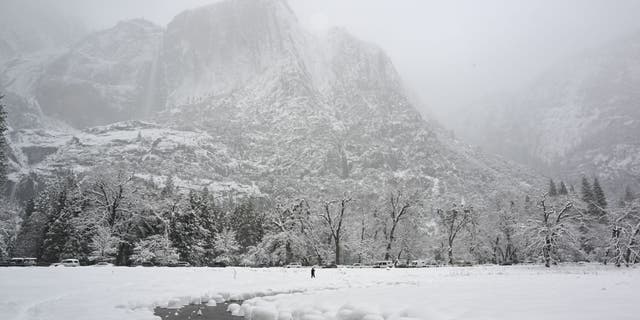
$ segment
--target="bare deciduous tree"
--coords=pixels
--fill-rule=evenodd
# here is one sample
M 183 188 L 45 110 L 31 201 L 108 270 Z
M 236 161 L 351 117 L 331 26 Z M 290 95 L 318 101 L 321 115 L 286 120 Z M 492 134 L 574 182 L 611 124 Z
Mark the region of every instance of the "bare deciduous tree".
M 392 247 L 396 239 L 396 232 L 399 224 L 413 211 L 409 210 L 417 204 L 416 195 L 406 195 L 401 191 L 398 191 L 389 193 L 389 211 L 388 211 L 391 224 L 391 227 L 388 233 L 385 255 L 385 260 L 389 260 L 391 256 Z
M 447 247 L 448 263 L 453 266 L 453 246 L 461 231 L 469 226 L 474 222 L 473 211 L 473 207 L 465 207 L 465 205 L 461 205 L 453 204 L 452 208 L 448 210 L 437 209 L 437 213 L 440 223 L 447 238 Z
M 341 244 L 343 224 L 347 210 L 347 206 L 353 199 L 345 195 L 341 200 L 325 201 L 323 204 L 323 209 L 320 214 L 320 217 L 324 222 L 329 230 L 335 246 L 335 264 L 340 264 L 341 252 Z M 331 209 L 337 205 L 338 209 Z
M 531 242 L 528 248 L 536 252 L 541 252 L 545 263 L 545 267 L 550 267 L 552 263 L 556 263 L 558 248 L 563 244 L 567 244 L 577 242 L 572 229 L 574 225 L 572 222 L 581 215 L 579 211 L 574 208 L 574 202 L 570 200 L 566 200 L 561 206 L 550 204 L 546 193 L 538 203 L 538 208 L 541 213 L 538 218 L 529 221 L 530 226 L 527 233 Z
M 97 177 L 89 191 L 97 208 L 102 211 L 104 221 L 106 222 L 109 227 L 113 228 L 120 219 L 128 212 L 128 208 L 124 204 L 129 192 L 128 187 L 132 184 L 133 176 L 125 173 L 123 171 L 119 171 L 114 177 L 111 177 L 104 175 Z
M 614 218 L 611 227 L 612 232 L 611 243 L 606 252 L 605 264 L 608 262 L 614 262 L 615 266 L 620 267 L 623 261 L 627 267 L 628 266 L 635 263 L 640 255 L 640 244 L 637 242 L 640 235 L 640 201 L 634 201 L 621 208 L 607 212 L 607 215 L 611 214 Z

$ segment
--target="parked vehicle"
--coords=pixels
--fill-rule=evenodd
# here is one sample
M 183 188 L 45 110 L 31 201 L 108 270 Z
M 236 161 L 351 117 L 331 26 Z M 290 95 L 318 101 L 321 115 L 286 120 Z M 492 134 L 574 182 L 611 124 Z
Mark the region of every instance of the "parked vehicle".
M 388 261 L 389 260 L 385 261 L 379 261 L 374 264 L 374 268 L 393 268 L 394 265 L 392 261 Z
M 364 268 L 365 266 L 363 264 L 359 263 L 355 263 L 351 265 L 350 268 Z
M 227 266 L 226 263 L 222 262 L 215 262 L 208 264 L 208 267 L 219 268 L 225 268 Z
M 35 258 L 12 258 L 9 263 L 13 266 L 22 266 L 24 267 L 37 266 L 37 259 Z
M 113 267 L 114 265 L 112 263 L 106 262 L 99 262 L 94 265 L 96 267 Z
M 302 268 L 302 267 L 301 263 L 293 263 L 286 265 L 285 268 Z
M 80 265 L 80 264 L 79 260 L 75 259 L 65 259 L 61 261 L 61 264 L 66 267 L 79 267 Z
M 330 263 L 325 265 L 322 267 L 326 269 L 338 268 L 338 266 L 334 263 Z
M 424 268 L 428 266 L 429 264 L 427 261 L 423 260 L 415 260 L 410 262 L 410 267 L 415 268 Z
M 394 265 L 394 267 L 399 268 L 409 268 L 410 266 L 410 262 L 406 260 L 397 260 Z
M 455 261 L 454 264 L 456 266 L 464 267 L 468 267 L 473 266 L 473 263 L 469 261 L 463 260 L 457 260 L 459 261 Z
M 65 259 L 58 263 L 54 263 L 49 266 L 53 267 L 79 267 L 80 265 L 80 263 L 78 259 Z
M 5 267 L 26 267 L 37 266 L 37 259 L 35 258 L 13 258 L 9 260 L 1 262 L 0 266 Z
M 191 267 L 191 264 L 188 262 L 182 261 L 178 261 L 169 265 L 171 266 L 169 267 Z
M 143 261 L 145 262 L 138 262 L 133 264 L 132 267 L 154 267 L 156 266 L 153 262 L 147 261 Z

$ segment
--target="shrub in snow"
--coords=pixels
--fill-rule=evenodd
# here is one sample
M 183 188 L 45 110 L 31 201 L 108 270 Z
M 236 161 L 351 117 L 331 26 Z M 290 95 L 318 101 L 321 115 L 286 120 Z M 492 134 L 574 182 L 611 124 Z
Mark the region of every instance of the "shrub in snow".
M 227 312 L 234 313 L 240 309 L 241 307 L 240 305 L 236 303 L 231 303 L 233 304 L 229 304 L 227 308 Z

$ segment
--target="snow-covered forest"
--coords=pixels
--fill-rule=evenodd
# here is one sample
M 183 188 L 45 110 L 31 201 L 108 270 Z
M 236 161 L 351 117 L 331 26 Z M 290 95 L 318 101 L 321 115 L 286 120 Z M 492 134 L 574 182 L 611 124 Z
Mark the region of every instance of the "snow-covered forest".
M 427 260 L 434 264 L 498 264 L 543 263 L 548 266 L 563 262 L 586 261 L 627 265 L 636 263 L 640 246 L 640 200 L 631 190 L 609 204 L 597 179 L 592 183 L 586 177 L 578 188 L 550 181 L 549 190 L 543 194 L 505 200 L 488 209 L 479 208 L 472 203 L 446 202 L 441 199 L 424 197 L 425 191 L 404 189 L 399 186 L 389 186 L 381 194 L 350 192 L 313 200 L 292 194 L 279 194 L 269 197 L 218 196 L 207 190 L 181 190 L 176 187 L 171 176 L 160 185 L 140 179 L 125 171 L 102 168 L 99 173 L 88 174 L 62 173 L 48 181 L 45 188 L 23 208 L 16 205 L 3 206 L 1 254 L 4 259 L 13 256 L 35 257 L 44 262 L 52 263 L 68 258 L 78 258 L 85 264 L 107 261 L 122 265 L 149 263 L 168 266 L 171 262 L 185 261 L 199 267 L 219 263 L 242 266 L 281 266 L 296 262 L 310 265 L 372 263 L 381 260 L 390 260 L 403 265 L 412 260 Z

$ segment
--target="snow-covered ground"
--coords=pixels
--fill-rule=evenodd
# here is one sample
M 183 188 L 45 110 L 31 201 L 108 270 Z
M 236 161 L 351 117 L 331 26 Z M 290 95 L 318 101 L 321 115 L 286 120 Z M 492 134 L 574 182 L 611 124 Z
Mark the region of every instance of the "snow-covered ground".
M 78 268 L 0 268 L 0 319 L 157 319 L 153 314 L 154 306 L 177 307 L 185 304 L 236 299 L 247 300 L 236 312 L 251 320 L 379 320 L 415 318 L 420 319 L 493 319 L 638 319 L 637 303 L 640 299 L 640 268 L 619 269 L 595 265 L 580 266 L 563 266 L 551 269 L 533 266 L 414 269 L 319 269 L 317 279 L 309 279 L 309 269 L 115 268 L 82 267 Z

